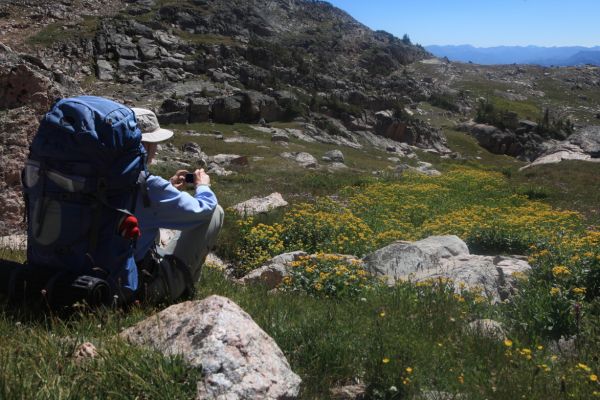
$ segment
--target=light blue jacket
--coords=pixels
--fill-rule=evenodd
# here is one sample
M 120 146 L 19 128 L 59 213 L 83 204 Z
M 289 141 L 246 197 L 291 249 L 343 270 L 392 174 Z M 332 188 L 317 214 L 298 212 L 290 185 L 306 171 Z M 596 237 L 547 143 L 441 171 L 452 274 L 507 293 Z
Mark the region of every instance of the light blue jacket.
M 160 228 L 183 230 L 191 228 L 210 221 L 213 213 L 218 203 L 216 196 L 208 186 L 204 185 L 196 187 L 194 196 L 177 189 L 168 181 L 158 176 L 150 175 L 146 181 L 147 190 L 150 203 L 150 207 L 144 207 L 142 194 L 138 196 L 135 212 L 141 232 L 141 236 L 138 240 L 135 252 L 135 260 L 141 260 L 154 244 Z

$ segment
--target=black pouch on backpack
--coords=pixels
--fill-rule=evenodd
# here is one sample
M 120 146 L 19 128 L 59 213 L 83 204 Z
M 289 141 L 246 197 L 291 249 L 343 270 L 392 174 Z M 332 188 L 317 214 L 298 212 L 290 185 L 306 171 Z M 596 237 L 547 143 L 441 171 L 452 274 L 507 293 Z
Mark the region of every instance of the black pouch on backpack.
M 173 302 L 177 300 L 192 298 L 195 293 L 194 281 L 189 268 L 184 262 L 172 255 L 161 256 L 154 247 L 146 255 L 142 261 L 137 262 L 139 279 L 137 297 L 139 301 L 147 303 L 155 303 L 163 301 L 168 301 Z

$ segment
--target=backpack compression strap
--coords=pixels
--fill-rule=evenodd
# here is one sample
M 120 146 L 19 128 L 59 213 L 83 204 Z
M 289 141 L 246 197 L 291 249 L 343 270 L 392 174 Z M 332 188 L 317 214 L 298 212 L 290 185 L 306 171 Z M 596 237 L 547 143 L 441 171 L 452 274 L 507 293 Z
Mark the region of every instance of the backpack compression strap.
M 90 230 L 90 251 L 95 251 L 98 243 L 98 234 L 100 222 L 101 210 L 103 206 L 119 213 L 123 214 L 123 218 L 120 219 L 117 228 L 118 233 L 123 236 L 130 238 L 135 246 L 137 238 L 140 236 L 141 232 L 139 231 L 137 219 L 134 215 L 136 206 L 138 193 L 141 192 L 144 207 L 150 207 L 151 203 L 147 188 L 146 181 L 148 174 L 143 170 L 139 175 L 136 183 L 133 189 L 134 193 L 132 203 L 131 210 L 117 208 L 109 204 L 106 198 L 106 181 L 102 178 L 98 180 L 98 186 L 97 191 L 94 195 L 95 202 L 92 207 L 93 218 Z M 134 232 L 137 228 L 137 233 Z

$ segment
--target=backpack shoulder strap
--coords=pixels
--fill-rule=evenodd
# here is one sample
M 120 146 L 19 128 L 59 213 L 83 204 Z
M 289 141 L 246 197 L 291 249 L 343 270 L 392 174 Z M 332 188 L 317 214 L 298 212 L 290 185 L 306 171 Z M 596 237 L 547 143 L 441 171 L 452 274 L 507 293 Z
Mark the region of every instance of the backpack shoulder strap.
M 146 170 L 140 171 L 136 185 L 136 196 L 134 196 L 134 205 L 132 208 L 133 212 L 135 212 L 135 204 L 137 201 L 137 195 L 139 192 L 142 196 L 142 200 L 144 208 L 147 208 L 151 206 L 151 200 L 148 191 L 147 180 L 150 175 Z

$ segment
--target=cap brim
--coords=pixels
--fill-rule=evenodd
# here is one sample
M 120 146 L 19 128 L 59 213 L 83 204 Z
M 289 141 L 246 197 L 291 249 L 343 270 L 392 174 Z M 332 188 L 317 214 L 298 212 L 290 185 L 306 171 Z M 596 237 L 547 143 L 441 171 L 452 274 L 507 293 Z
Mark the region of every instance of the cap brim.
M 149 143 L 157 142 L 161 142 L 166 140 L 172 137 L 174 133 L 170 130 L 160 128 L 155 131 L 152 132 L 142 133 L 142 141 L 145 142 L 151 142 Z

